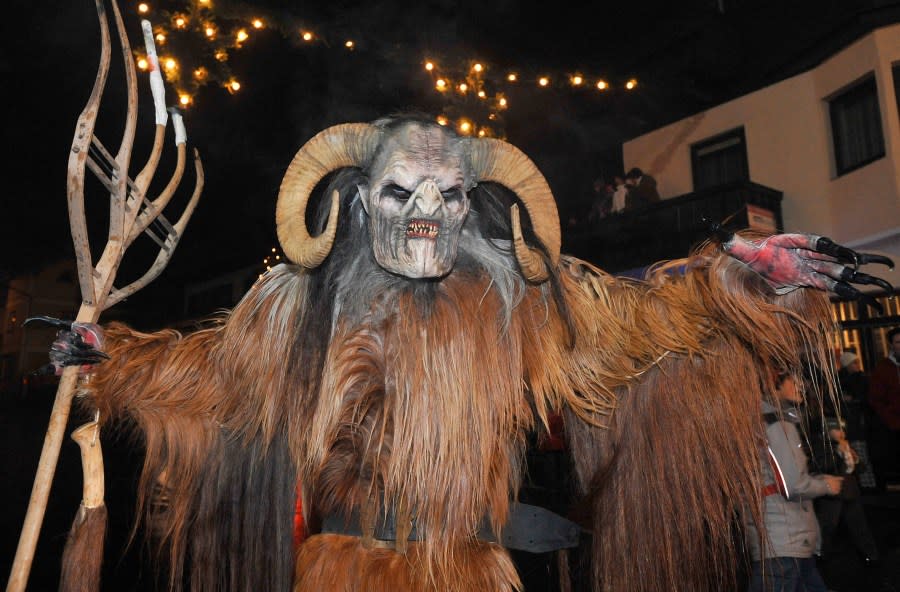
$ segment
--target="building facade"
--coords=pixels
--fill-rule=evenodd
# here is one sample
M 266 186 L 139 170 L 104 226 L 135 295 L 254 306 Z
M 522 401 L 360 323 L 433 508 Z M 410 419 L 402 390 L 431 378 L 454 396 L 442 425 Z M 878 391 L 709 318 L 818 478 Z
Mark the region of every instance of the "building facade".
M 806 232 L 828 236 L 857 250 L 888 255 L 900 264 L 900 57 L 900 23 L 878 27 L 825 58 L 806 71 L 631 140 L 623 145 L 625 167 L 639 167 L 656 178 L 662 199 L 739 181 L 751 181 L 783 192 L 782 209 L 784 229 L 788 232 Z M 836 317 L 846 325 L 842 347 L 853 347 L 871 361 L 884 354 L 884 328 L 900 322 L 900 310 L 895 299 L 882 298 L 886 314 L 877 317 L 863 307 L 836 305 Z M 879 267 L 875 273 L 900 287 L 900 269 L 889 270 Z
M 0 320 L 0 390 L 10 391 L 20 389 L 23 378 L 27 381 L 29 374 L 48 363 L 48 349 L 57 329 L 39 324 L 25 328 L 22 323 L 29 317 L 44 316 L 72 319 L 81 301 L 74 259 L 49 265 L 37 273 L 19 276 L 12 279 L 3 288 L 7 293 Z

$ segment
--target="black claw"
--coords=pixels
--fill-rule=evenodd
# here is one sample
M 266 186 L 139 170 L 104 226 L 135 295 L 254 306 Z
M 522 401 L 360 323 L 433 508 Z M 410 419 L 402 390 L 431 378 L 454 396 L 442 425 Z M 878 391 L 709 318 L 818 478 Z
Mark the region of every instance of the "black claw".
M 38 316 L 36 317 L 28 317 L 23 323 L 23 327 L 33 322 L 43 322 L 52 326 L 70 330 L 73 322 L 47 316 Z
M 108 355 L 97 350 L 80 348 L 73 350 L 63 351 L 52 349 L 50 353 L 51 365 L 55 367 L 93 365 L 109 359 Z
M 710 219 L 704 216 L 701 220 L 702 224 L 706 226 L 710 237 L 721 243 L 727 242 L 733 238 L 733 233 L 725 229 L 720 222 L 710 220 Z
M 862 294 L 863 293 L 844 281 L 839 281 L 834 284 L 832 289 L 840 297 L 854 300 L 859 299 Z
M 838 244 L 826 237 L 820 237 L 817 241 L 815 247 L 815 251 L 834 257 L 840 262 L 845 263 L 851 263 L 856 267 L 867 264 L 874 263 L 881 264 L 886 266 L 893 270 L 894 264 L 892 260 L 888 257 L 880 255 L 868 253 L 859 253 L 853 250 Z
M 828 237 L 819 237 L 816 242 L 815 247 L 815 251 L 821 253 L 834 257 L 840 262 L 845 263 L 851 263 L 858 267 L 860 265 L 859 254 L 852 250 L 836 243 Z
M 858 262 L 862 265 L 873 263 L 881 264 L 886 266 L 891 270 L 895 269 L 893 260 L 888 257 L 880 255 L 868 253 L 857 253 Z
M 48 363 L 29 373 L 33 376 L 45 376 L 54 375 L 56 372 L 56 368 L 52 363 Z
M 879 315 L 883 314 L 883 307 L 874 297 L 858 290 L 844 281 L 837 281 L 833 287 L 833 291 L 840 297 L 859 301 L 876 311 Z
M 863 285 L 877 285 L 885 290 L 892 293 L 894 289 L 890 283 L 881 278 L 857 271 L 850 268 L 846 268 L 842 271 L 840 279 L 846 282 L 850 282 Z
M 883 306 L 873 297 L 867 294 L 863 294 L 859 299 L 861 302 L 877 312 L 879 316 L 884 313 Z

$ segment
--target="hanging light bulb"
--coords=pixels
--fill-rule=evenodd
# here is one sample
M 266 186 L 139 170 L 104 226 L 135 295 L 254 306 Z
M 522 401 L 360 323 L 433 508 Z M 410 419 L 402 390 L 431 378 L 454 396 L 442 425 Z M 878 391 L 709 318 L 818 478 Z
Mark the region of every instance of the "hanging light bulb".
M 604 80 L 600 79 L 602 80 L 597 81 L 596 86 L 597 90 L 604 90 L 608 89 L 608 83 Z
M 144 3 L 140 3 L 138 6 L 138 12 L 141 14 L 145 14 L 149 12 L 149 8 L 148 4 Z
M 519 79 L 516 73 L 512 73 L 508 74 L 507 79 L 510 82 L 515 82 Z
M 430 72 L 434 70 L 434 65 L 431 61 L 427 61 L 425 64 L 425 69 Z
M 629 80 L 628 80 L 625 86 L 627 90 L 633 90 L 637 85 L 637 80 L 633 78 Z
M 161 45 L 166 43 L 166 37 L 164 33 L 160 32 L 155 37 L 156 42 Z
M 257 18 L 252 21 L 252 26 L 257 29 L 261 29 L 265 26 L 262 20 Z
M 575 74 L 571 79 L 571 83 L 575 86 L 580 86 L 583 82 L 584 80 L 582 76 L 578 74 Z
M 192 99 L 190 95 L 186 93 L 181 93 L 179 96 L 179 101 L 182 106 L 188 106 L 191 102 Z
M 236 38 L 239 43 L 247 40 L 249 36 L 249 35 L 245 29 L 240 29 L 236 34 Z
M 463 134 L 468 135 L 472 130 L 472 123 L 465 119 L 461 119 L 459 125 L 459 131 Z
M 146 70 L 149 66 L 148 60 L 142 57 L 137 60 L 137 66 L 141 71 Z
M 447 119 L 444 115 L 441 115 L 436 118 L 437 123 L 442 126 L 446 126 L 448 124 L 448 120 Z
M 482 72 L 484 68 L 482 64 L 480 63 L 476 63 L 472 66 L 472 70 L 477 73 L 481 73 Z
M 435 86 L 437 90 L 442 92 L 446 90 L 447 84 L 447 83 L 444 79 L 440 78 L 435 81 Z
M 352 40 L 347 40 L 345 43 L 345 47 L 348 49 L 352 50 L 355 46 L 355 42 Z
M 544 76 L 543 76 L 538 79 L 538 82 L 541 87 L 545 87 L 548 86 L 550 81 L 548 77 Z

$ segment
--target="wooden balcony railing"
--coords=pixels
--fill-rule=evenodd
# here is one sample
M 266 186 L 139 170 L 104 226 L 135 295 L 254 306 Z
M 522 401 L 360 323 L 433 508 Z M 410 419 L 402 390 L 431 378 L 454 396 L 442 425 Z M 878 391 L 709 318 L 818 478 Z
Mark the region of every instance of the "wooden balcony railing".
M 772 231 L 782 231 L 781 192 L 752 182 L 746 181 L 683 195 L 607 217 L 581 227 L 568 228 L 563 230 L 563 251 L 591 262 L 611 273 L 640 269 L 658 261 L 684 257 L 697 245 L 708 237 L 708 226 L 703 223 L 704 218 L 716 221 L 729 220 L 725 227 L 735 230 L 756 226 L 767 218 L 774 227 Z

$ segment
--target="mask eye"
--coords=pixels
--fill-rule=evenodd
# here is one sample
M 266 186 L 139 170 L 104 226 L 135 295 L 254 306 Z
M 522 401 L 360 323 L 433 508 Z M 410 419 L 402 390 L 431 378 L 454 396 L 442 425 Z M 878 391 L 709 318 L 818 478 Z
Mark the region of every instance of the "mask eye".
M 400 201 L 407 201 L 411 195 L 411 192 L 398 185 L 394 184 L 391 184 L 384 187 L 383 194 L 391 197 Z
M 442 196 L 445 201 L 448 202 L 458 201 L 462 199 L 463 195 L 461 188 L 455 187 L 442 192 Z

